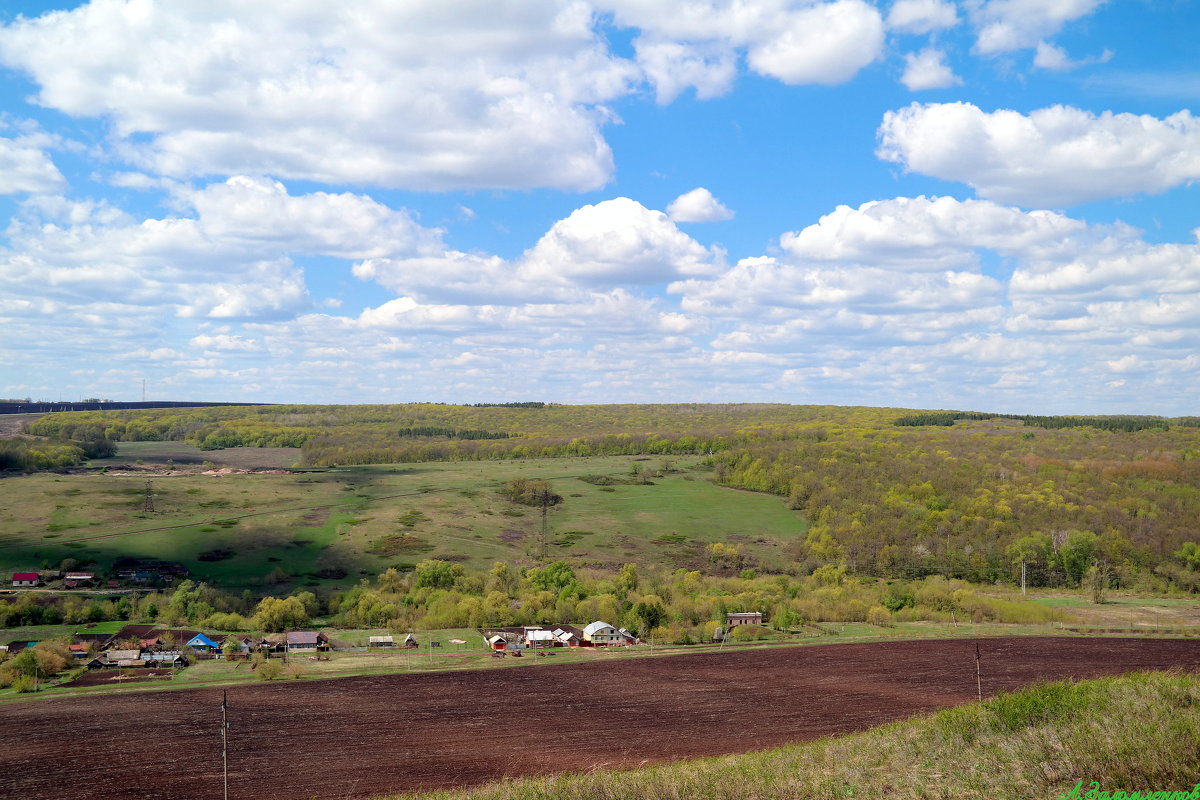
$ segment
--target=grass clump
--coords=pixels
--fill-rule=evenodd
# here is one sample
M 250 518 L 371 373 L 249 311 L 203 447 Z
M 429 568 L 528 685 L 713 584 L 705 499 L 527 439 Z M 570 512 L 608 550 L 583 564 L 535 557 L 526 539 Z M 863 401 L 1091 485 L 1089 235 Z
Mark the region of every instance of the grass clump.
M 1082 780 L 1085 793 L 1092 781 L 1110 792 L 1191 790 L 1200 778 L 1200 679 L 1190 674 L 1151 672 L 1088 681 L 1042 684 L 986 701 L 875 728 L 862 733 L 740 755 L 692 760 L 613 773 L 607 770 L 496 782 L 463 790 L 390 796 L 388 800 L 599 800 L 704 798 L 710 800 L 825 800 L 848 797 L 923 800 L 958 798 L 1057 798 L 1069 792 Z

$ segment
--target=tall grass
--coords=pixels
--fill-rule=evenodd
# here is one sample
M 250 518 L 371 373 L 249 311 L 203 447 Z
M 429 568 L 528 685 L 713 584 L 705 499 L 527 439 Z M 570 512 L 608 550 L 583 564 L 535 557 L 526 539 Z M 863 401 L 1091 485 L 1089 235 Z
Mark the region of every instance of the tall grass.
M 619 772 L 608 771 L 503 781 L 460 791 L 394 795 L 389 800 L 418 797 L 422 800 L 723 800 L 812 800 L 886 797 L 892 800 L 988 798 L 992 800 L 1051 800 L 1067 793 L 1082 779 L 1085 793 L 1092 780 L 1105 790 L 1190 790 L 1200 779 L 1200 678 L 1180 673 L 1140 673 L 1086 682 L 1042 684 L 986 701 L 876 728 L 863 733 L 748 754 L 695 760 Z

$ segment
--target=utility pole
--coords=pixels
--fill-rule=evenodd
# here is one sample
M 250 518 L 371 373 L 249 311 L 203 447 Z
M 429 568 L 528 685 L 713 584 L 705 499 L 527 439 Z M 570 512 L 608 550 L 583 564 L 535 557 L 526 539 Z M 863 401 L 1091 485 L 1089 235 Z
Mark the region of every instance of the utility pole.
M 151 513 L 155 511 L 154 505 L 152 483 L 151 481 L 146 481 L 145 484 L 143 506 L 143 512 Z
M 1026 562 L 1023 560 L 1021 563 L 1021 584 L 1022 592 L 1023 596 L 1026 595 Z
M 981 657 L 979 643 L 975 642 L 975 662 L 977 678 L 977 693 L 979 702 L 982 702 L 981 675 L 980 663 Z
M 223 696 L 221 708 L 222 719 L 221 726 L 223 770 L 224 792 L 224 800 L 228 800 L 229 795 L 228 784 L 228 758 L 227 747 L 228 733 L 227 710 L 227 690 L 223 690 Z

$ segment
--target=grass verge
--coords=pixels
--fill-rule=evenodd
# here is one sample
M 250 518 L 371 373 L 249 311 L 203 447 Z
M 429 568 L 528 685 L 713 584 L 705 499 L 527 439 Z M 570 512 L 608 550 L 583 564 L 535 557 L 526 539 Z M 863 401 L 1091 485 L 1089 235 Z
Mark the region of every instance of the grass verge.
M 1093 781 L 1115 798 L 1117 792 L 1191 790 L 1200 778 L 1200 680 L 1193 674 L 1153 671 L 1091 681 L 1042 684 L 986 701 L 876 728 L 863 733 L 748 754 L 695 760 L 624 771 L 604 770 L 497 782 L 459 791 L 390 795 L 385 800 L 666 800 L 821 800 L 886 797 L 893 800 L 980 798 L 1033 800 L 1066 796 L 1082 781 L 1079 797 L 1086 797 Z

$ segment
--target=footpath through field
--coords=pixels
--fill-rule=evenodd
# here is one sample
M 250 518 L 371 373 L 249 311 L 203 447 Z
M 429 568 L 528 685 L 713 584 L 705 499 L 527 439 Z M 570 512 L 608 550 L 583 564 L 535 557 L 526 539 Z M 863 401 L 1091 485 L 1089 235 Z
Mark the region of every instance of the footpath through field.
M 976 699 L 975 641 L 944 640 L 815 646 L 552 666 L 239 686 L 229 690 L 230 798 L 359 798 L 391 791 L 466 785 L 511 776 L 638 765 L 690 757 L 747 751 L 852 731 Z M 91 794 L 108 798 L 186 797 L 201 800 L 221 797 L 220 689 L 59 698 L 0 706 L 0 780 L 8 797 L 57 798 L 84 779 Z M 983 695 L 987 697 L 1043 679 L 1092 678 L 1134 670 L 1177 668 L 1200 672 L 1200 642 L 1179 640 L 1052 638 L 981 639 Z

